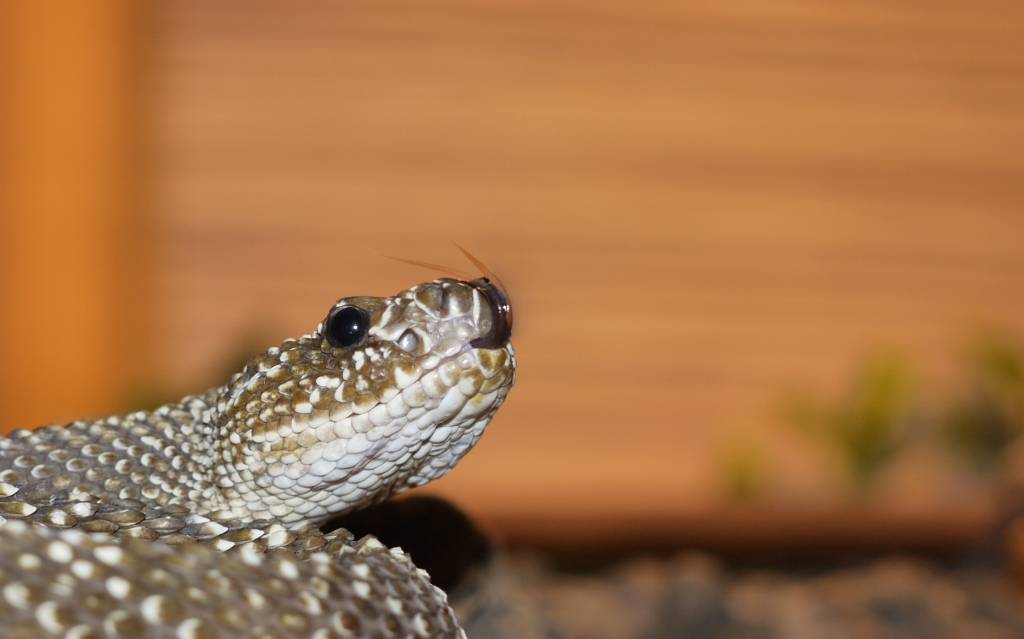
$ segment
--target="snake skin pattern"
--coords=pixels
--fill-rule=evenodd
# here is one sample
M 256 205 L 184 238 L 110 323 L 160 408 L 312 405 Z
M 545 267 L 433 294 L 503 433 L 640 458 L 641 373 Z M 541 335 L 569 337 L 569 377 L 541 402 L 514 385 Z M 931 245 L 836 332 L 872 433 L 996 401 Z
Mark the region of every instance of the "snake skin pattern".
M 387 298 L 357 297 L 340 299 L 313 333 L 271 348 L 251 361 L 225 385 L 149 412 L 19 431 L 0 439 L 0 637 L 463 637 L 445 595 L 398 549 L 388 549 L 370 536 L 357 541 L 345 529 L 323 534 L 317 526 L 330 516 L 349 512 L 444 475 L 477 441 L 514 382 L 515 360 L 510 342 L 511 312 L 505 295 L 485 278 L 468 282 L 441 278 Z

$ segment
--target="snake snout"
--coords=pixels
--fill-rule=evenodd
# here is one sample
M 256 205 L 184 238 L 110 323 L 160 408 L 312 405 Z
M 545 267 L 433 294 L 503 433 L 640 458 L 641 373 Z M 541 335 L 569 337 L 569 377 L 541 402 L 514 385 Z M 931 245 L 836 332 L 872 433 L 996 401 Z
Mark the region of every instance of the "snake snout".
M 468 283 L 482 293 L 490 306 L 492 322 L 488 333 L 474 340 L 470 343 L 472 347 L 489 349 L 502 348 L 507 344 L 511 336 L 512 326 L 512 309 L 507 295 L 497 286 L 487 278 L 483 276 Z

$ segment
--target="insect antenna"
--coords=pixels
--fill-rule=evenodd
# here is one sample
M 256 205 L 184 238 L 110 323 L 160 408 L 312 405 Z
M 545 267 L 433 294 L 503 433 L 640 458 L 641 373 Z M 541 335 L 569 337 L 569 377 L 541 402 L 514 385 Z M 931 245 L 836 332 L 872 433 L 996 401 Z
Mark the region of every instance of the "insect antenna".
M 471 279 L 471 275 L 465 272 L 447 266 L 416 260 L 392 256 L 384 256 L 390 259 L 407 264 L 433 270 L 465 280 Z
M 456 243 L 455 245 L 462 254 L 487 277 L 492 280 L 503 290 L 507 292 L 507 288 L 496 274 L 481 260 L 475 256 L 462 246 Z

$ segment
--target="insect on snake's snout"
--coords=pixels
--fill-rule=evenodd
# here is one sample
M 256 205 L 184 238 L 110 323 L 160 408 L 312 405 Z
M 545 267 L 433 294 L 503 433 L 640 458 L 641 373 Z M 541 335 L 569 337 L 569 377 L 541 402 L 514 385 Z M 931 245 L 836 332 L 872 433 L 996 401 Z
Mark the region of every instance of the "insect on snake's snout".
M 472 347 L 492 349 L 505 347 L 511 337 L 512 325 L 512 309 L 507 295 L 492 282 L 487 277 L 471 280 L 469 284 L 481 292 L 490 304 L 492 321 L 489 333 L 474 340 L 470 343 Z

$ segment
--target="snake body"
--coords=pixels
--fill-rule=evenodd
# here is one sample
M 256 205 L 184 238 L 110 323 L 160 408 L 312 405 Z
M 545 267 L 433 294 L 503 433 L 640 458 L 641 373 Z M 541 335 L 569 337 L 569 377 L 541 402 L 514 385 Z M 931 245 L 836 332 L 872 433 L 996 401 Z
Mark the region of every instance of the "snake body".
M 511 326 L 510 306 L 500 290 L 484 278 L 471 282 L 443 279 L 410 288 L 392 297 L 353 297 L 340 299 L 312 333 L 282 342 L 252 360 L 224 385 L 152 411 L 15 432 L 0 441 L 0 636 L 121 637 L 375 637 L 382 636 L 458 637 L 462 633 L 445 597 L 400 549 L 388 549 L 370 536 L 357 541 L 345 529 L 323 534 L 317 526 L 328 517 L 349 512 L 443 475 L 476 443 L 514 381 L 515 360 L 509 337 Z

